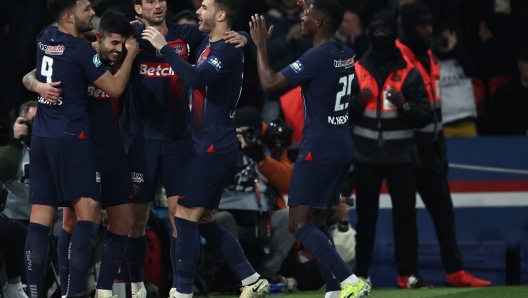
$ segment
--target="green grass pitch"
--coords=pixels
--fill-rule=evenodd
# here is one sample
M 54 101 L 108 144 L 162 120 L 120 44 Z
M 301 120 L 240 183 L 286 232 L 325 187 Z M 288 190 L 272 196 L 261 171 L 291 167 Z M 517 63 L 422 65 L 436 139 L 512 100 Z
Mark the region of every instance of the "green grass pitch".
M 528 286 L 492 286 L 494 287 L 480 288 L 453 288 L 439 287 L 431 289 L 400 289 L 378 288 L 374 288 L 371 292 L 370 298 L 528 298 Z M 324 298 L 325 293 L 322 291 L 307 291 L 305 292 L 290 293 L 282 295 L 268 295 L 268 297 L 285 298 Z M 239 296 L 218 295 L 212 294 L 210 298 L 236 298 Z

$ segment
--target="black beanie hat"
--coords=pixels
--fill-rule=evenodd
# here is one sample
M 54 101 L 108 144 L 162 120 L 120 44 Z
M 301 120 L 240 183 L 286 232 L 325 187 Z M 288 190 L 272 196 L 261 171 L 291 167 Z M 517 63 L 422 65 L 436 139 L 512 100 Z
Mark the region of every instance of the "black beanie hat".
M 235 120 L 236 126 L 237 127 L 245 126 L 254 127 L 260 130 L 262 130 L 262 118 L 260 112 L 255 108 L 251 106 L 246 106 L 248 107 L 244 107 L 237 109 L 235 116 Z
M 415 26 L 432 22 L 432 15 L 429 9 L 425 6 L 421 4 L 416 2 L 411 2 L 413 3 L 408 3 L 402 6 L 400 14 L 401 18 L 401 22 L 404 32 L 409 32 L 414 29 Z
M 392 34 L 397 34 L 398 29 L 396 17 L 392 11 L 388 9 L 383 9 L 374 15 L 371 20 L 369 27 L 370 31 L 374 28 L 378 26 L 384 26 L 388 27 L 391 31 Z

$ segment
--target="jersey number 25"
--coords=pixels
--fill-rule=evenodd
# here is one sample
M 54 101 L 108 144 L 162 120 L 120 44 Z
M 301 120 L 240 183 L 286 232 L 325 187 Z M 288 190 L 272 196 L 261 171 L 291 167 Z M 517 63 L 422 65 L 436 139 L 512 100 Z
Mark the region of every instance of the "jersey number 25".
M 336 98 L 334 111 L 337 112 L 345 109 L 348 108 L 349 103 L 352 84 L 352 82 L 355 76 L 355 74 L 349 74 L 351 75 L 344 76 L 340 78 L 339 83 L 339 84 L 343 84 L 343 87 L 341 91 L 337 93 Z M 348 101 L 347 99 L 346 102 L 342 103 L 343 96 L 344 97 L 348 97 Z

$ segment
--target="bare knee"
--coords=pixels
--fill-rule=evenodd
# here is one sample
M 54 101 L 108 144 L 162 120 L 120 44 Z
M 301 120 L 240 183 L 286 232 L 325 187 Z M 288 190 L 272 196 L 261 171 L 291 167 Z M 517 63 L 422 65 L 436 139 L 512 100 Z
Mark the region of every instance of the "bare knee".
M 144 235 L 145 233 L 145 227 L 149 218 L 150 209 L 148 203 L 144 203 L 140 204 L 134 204 L 133 219 L 133 223 L 131 231 L 128 236 L 135 237 L 139 237 Z
M 73 233 L 77 220 L 77 216 L 74 210 L 66 207 L 67 208 L 63 208 L 63 215 L 62 228 L 67 232 L 71 234 Z

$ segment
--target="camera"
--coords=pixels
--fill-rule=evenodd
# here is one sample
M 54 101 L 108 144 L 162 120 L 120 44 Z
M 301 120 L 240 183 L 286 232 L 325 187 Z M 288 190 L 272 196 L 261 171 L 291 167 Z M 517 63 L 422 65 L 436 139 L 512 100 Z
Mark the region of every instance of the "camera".
M 293 128 L 287 124 L 282 119 L 278 118 L 271 121 L 266 132 L 265 136 L 269 147 L 277 149 L 279 148 L 287 148 L 291 145 L 292 141 L 293 132 Z
M 240 133 L 248 146 L 252 146 L 257 144 L 260 137 L 260 132 L 257 128 L 253 127 L 248 127 L 248 128 Z
M 28 146 L 30 146 L 32 132 L 33 124 L 33 119 L 26 119 L 26 120 L 21 122 L 21 124 L 25 124 L 28 128 L 28 132 L 27 135 L 25 135 L 21 136 L 21 140 Z

